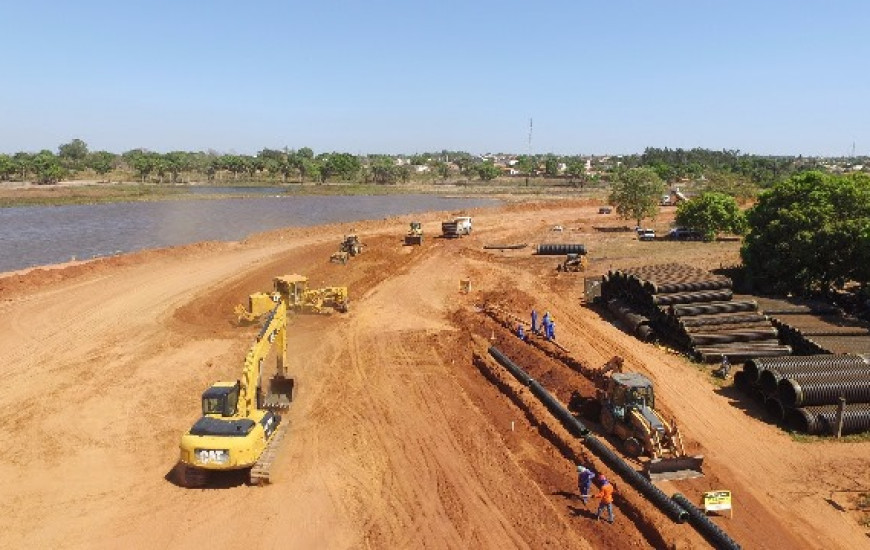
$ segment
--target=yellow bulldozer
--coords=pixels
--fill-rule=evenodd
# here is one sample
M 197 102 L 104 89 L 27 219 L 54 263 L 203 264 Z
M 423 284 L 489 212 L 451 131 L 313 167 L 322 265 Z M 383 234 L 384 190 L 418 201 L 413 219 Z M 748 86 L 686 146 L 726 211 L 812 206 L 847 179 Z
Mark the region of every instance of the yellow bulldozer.
M 273 281 L 274 291 L 270 293 L 264 292 L 258 292 L 250 295 L 247 309 L 241 304 L 237 305 L 235 309 L 240 324 L 254 322 L 273 309 L 275 304 L 284 301 L 288 310 L 297 313 L 331 313 L 337 311 L 343 313 L 349 311 L 348 287 L 326 287 L 318 289 L 308 289 L 308 277 L 296 274 L 276 277 Z
M 422 245 L 423 241 L 423 231 L 421 222 L 413 221 L 415 222 L 410 222 L 410 226 L 409 230 L 405 236 L 404 241 L 404 245 Z
M 642 374 L 631 372 L 613 372 L 621 370 L 621 360 L 619 365 L 597 379 L 597 398 L 600 404 L 600 422 L 605 431 L 619 439 L 626 454 L 636 458 L 646 455 L 650 459 L 644 463 L 644 472 L 652 481 L 661 480 L 687 479 L 702 476 L 703 456 L 687 456 L 680 431 L 674 422 L 667 420 L 655 407 L 655 396 L 652 382 Z
M 202 416 L 181 439 L 179 461 L 175 469 L 177 482 L 184 487 L 198 487 L 206 484 L 211 473 L 223 471 L 249 469 L 248 479 L 251 484 L 270 483 L 270 469 L 286 430 L 279 412 L 289 408 L 292 397 L 294 380 L 288 376 L 286 330 L 288 295 L 282 294 L 272 307 L 255 341 L 246 354 L 241 379 L 234 381 L 216 382 L 201 395 Z M 269 381 L 267 389 L 260 386 L 263 364 L 274 344 L 277 365 L 276 373 Z

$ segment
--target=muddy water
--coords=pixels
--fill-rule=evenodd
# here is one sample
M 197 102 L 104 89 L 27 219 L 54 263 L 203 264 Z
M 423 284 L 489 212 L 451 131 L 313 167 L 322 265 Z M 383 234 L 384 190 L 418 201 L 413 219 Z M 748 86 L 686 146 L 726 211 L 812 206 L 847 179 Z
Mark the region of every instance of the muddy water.
M 282 196 L 204 200 L 182 200 L 66 206 L 6 208 L 0 209 L 0 273 L 36 266 L 65 262 L 74 258 L 79 260 L 151 248 L 157 248 L 213 240 L 240 240 L 253 233 L 289 226 L 306 226 L 380 218 L 416 212 L 470 208 L 498 204 L 494 199 L 445 198 L 428 195 L 403 195 L 399 196 L 314 196 L 310 197 Z

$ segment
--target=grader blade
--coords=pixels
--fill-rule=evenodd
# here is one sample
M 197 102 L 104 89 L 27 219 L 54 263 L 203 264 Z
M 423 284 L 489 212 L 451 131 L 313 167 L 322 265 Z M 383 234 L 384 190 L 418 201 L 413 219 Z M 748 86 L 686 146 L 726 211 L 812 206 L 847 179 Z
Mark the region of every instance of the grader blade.
M 699 477 L 703 477 L 702 465 L 704 458 L 703 456 L 685 456 L 681 457 L 672 457 L 656 459 L 651 460 L 645 463 L 644 474 L 652 481 L 675 480 L 690 479 Z

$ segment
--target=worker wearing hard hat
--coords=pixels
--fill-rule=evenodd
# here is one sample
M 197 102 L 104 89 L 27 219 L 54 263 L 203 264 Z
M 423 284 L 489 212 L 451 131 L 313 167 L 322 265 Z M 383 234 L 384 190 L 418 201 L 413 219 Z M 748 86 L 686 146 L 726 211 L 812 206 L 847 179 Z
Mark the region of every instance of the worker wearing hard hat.
M 609 515 L 609 523 L 614 524 L 613 501 L 613 487 L 606 478 L 604 474 L 600 474 L 597 479 L 600 489 L 596 497 L 601 499 L 598 508 L 596 516 L 596 520 L 600 520 L 601 512 L 606 509 Z

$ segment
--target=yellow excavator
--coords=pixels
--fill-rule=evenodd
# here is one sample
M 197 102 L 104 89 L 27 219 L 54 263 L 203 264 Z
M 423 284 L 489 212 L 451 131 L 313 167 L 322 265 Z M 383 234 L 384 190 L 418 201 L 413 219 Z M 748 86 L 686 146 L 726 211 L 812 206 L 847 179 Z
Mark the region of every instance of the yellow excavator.
M 177 482 L 184 487 L 196 487 L 206 484 L 210 472 L 250 469 L 249 482 L 253 484 L 269 483 L 270 469 L 286 429 L 279 412 L 288 409 L 292 398 L 294 380 L 287 375 L 286 330 L 289 295 L 282 293 L 278 297 L 255 341 L 246 354 L 241 378 L 236 381 L 216 382 L 202 394 L 202 416 L 181 439 L 179 463 L 176 467 Z M 264 394 L 261 382 L 263 364 L 274 344 L 277 366 L 276 374 L 269 380 L 268 392 Z
M 326 287 L 318 289 L 308 289 L 308 278 L 297 274 L 276 277 L 273 282 L 274 291 L 270 293 L 264 292 L 257 292 L 249 296 L 249 305 L 247 309 L 241 304 L 237 305 L 234 310 L 238 317 L 239 323 L 250 323 L 256 321 L 271 310 L 275 304 L 284 299 L 286 303 L 288 310 L 297 313 L 318 313 L 347 312 L 349 308 L 348 287 Z

